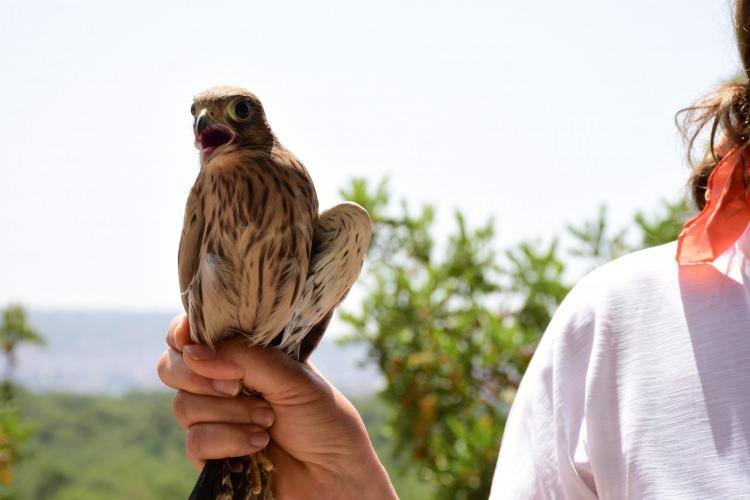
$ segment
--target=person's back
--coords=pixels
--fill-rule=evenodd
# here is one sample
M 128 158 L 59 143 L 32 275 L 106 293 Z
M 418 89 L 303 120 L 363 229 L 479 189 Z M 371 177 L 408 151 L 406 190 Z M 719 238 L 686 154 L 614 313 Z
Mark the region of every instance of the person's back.
M 517 498 L 740 498 L 750 495 L 750 278 L 746 272 L 750 252 L 750 235 L 746 235 L 712 265 L 680 266 L 675 261 L 675 243 L 641 251 L 603 266 L 581 281 L 565 300 L 548 329 L 527 372 L 509 418 L 493 484 L 493 499 Z

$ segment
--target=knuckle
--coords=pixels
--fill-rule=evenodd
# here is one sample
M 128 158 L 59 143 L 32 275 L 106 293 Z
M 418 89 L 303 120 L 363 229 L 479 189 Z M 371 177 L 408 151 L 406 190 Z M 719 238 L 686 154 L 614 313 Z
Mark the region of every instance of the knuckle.
M 187 428 L 191 423 L 190 416 L 188 400 L 189 398 L 187 393 L 181 390 L 178 390 L 172 402 L 172 411 L 179 426 Z
M 183 315 L 178 315 L 172 318 L 166 332 L 166 343 L 174 349 L 179 349 L 177 338 L 178 334 L 178 330 L 182 324 L 186 323 L 186 314 L 181 314 Z
M 184 314 L 176 314 L 170 321 L 169 328 L 168 326 L 168 331 L 173 330 L 176 328 L 176 327 L 180 322 L 186 315 Z
M 231 451 L 233 455 L 253 454 L 259 448 L 251 442 L 252 427 L 248 425 L 234 425 L 232 427 L 233 433 L 235 437 L 231 443 L 226 443 L 232 447 Z
M 192 426 L 187 431 L 185 445 L 186 455 L 192 459 L 199 459 L 204 458 L 201 456 L 202 448 L 202 442 L 205 436 L 205 432 L 201 426 Z
M 170 336 L 174 331 L 180 320 L 182 316 L 180 315 L 176 315 L 171 319 L 167 329 L 166 334 L 168 340 Z
M 169 365 L 169 351 L 164 351 L 160 357 L 157 366 L 157 372 L 159 377 L 161 381 L 167 385 L 169 385 L 168 381 Z

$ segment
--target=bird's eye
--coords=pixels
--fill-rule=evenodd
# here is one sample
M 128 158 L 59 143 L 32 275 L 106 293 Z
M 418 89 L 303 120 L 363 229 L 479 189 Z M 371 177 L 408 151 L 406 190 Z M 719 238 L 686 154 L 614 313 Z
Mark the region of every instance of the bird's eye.
M 196 115 L 196 109 L 195 104 L 194 102 L 191 106 L 190 111 L 191 115 L 195 117 Z
M 246 120 L 250 116 L 251 110 L 251 103 L 247 100 L 243 99 L 235 102 L 230 108 L 230 114 L 233 119 L 240 121 Z

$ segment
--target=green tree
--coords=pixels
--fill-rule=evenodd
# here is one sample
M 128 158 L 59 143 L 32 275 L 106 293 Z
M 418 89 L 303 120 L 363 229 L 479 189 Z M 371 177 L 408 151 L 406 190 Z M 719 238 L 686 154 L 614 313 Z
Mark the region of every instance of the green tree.
M 15 351 L 19 344 L 27 344 L 44 345 L 44 338 L 29 325 L 24 308 L 20 305 L 16 304 L 10 304 L 3 312 L 3 322 L 0 326 L 0 342 L 6 361 L 6 370 L 4 376 L 4 383 L 10 383 L 12 379 L 12 373 L 16 365 Z
M 367 342 L 371 359 L 377 363 L 387 380 L 382 396 L 392 409 L 386 424 L 397 453 L 408 453 L 422 476 L 432 479 L 439 485 L 438 498 L 461 499 L 487 498 L 505 420 L 517 388 L 543 330 L 570 287 L 557 238 L 549 242 L 523 242 L 501 254 L 495 250 L 493 221 L 471 228 L 460 211 L 454 214 L 454 228 L 445 241 L 435 241 L 435 211 L 429 204 L 413 211 L 404 200 L 395 205 L 385 181 L 371 188 L 364 179 L 356 179 L 340 194 L 366 207 L 373 220 L 373 237 L 369 251 L 369 263 L 362 282 L 367 294 L 358 310 L 342 315 L 354 332 L 350 340 Z M 568 230 L 576 245 L 569 253 L 593 267 L 633 249 L 675 239 L 687 213 L 685 204 L 665 204 L 666 212 L 650 219 L 639 213 L 635 219 L 635 244 L 626 244 L 629 227 L 611 233 L 604 207 L 595 219 Z
M 566 229 L 575 242 L 575 246 L 568 251 L 572 257 L 585 260 L 587 264 L 593 268 L 615 258 L 619 257 L 629 252 L 630 248 L 626 241 L 627 229 L 619 229 L 612 235 L 609 225 L 606 206 L 601 205 L 595 219 L 584 221 L 580 226 L 568 225 Z
M 5 359 L 6 367 L 0 395 L 0 485 L 9 485 L 13 477 L 11 468 L 23 458 L 22 445 L 33 435 L 33 425 L 21 419 L 14 399 L 14 393 L 12 385 L 12 372 L 16 365 L 15 353 L 17 346 L 24 343 L 40 345 L 45 342 L 40 334 L 33 330 L 28 323 L 25 312 L 22 306 L 15 304 L 7 307 L 3 312 L 3 321 L 0 327 L 0 341 Z M 6 492 L 0 490 L 0 499 L 11 498 Z
M 18 463 L 24 457 L 21 447 L 33 434 L 33 428 L 29 423 L 22 420 L 16 407 L 11 401 L 5 401 L 0 408 L 0 485 L 6 485 L 10 484 L 13 478 L 12 469 L 13 465 Z M 5 499 L 7 496 L 4 491 L 0 487 L 0 499 Z
M 663 244 L 675 240 L 678 236 L 686 220 L 693 215 L 691 209 L 685 200 L 683 199 L 675 202 L 663 201 L 660 212 L 655 215 L 650 217 L 641 212 L 637 213 L 634 218 L 635 226 L 638 232 L 638 239 L 635 245 L 630 249 L 635 250 Z

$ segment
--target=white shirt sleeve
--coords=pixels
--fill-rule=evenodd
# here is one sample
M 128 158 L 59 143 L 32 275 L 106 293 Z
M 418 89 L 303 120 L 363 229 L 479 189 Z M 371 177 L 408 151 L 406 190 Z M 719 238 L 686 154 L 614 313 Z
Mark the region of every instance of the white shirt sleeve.
M 596 490 L 590 466 L 586 440 L 584 407 L 586 379 L 593 338 L 594 315 L 580 283 L 569 295 L 558 309 L 542 338 L 521 383 L 506 424 L 490 496 L 490 500 L 513 499 L 597 499 Z

